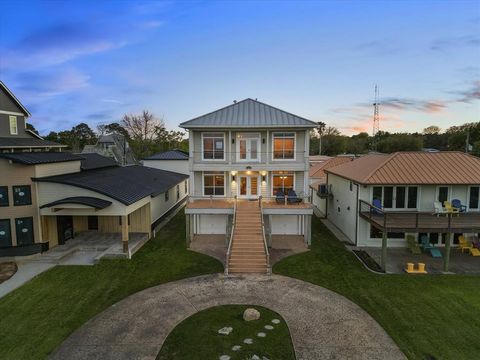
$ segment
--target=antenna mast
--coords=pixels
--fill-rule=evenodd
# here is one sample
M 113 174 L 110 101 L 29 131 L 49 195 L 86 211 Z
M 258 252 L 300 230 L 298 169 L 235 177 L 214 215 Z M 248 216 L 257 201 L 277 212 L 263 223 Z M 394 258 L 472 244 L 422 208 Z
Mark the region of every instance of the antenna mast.
M 373 131 L 372 135 L 373 139 L 373 150 L 377 151 L 377 146 L 375 138 L 375 136 L 379 131 L 379 99 L 378 101 L 379 94 L 378 87 L 379 86 L 375 85 L 375 99 L 373 104 L 374 108 L 373 127 Z

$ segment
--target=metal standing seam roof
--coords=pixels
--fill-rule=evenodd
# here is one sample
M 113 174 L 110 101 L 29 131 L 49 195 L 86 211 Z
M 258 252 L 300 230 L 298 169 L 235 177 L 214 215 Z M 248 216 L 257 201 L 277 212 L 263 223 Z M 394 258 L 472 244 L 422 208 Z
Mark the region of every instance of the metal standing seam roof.
M 351 156 L 338 156 L 329 159 L 319 164 L 312 166 L 309 170 L 309 177 L 317 179 L 318 178 L 325 178 L 326 176 L 325 170 L 339 165 L 344 163 L 353 161 L 355 157 Z
M 270 105 L 248 98 L 220 109 L 198 117 L 180 124 L 180 127 L 187 128 L 259 128 L 296 127 L 312 128 L 318 125 L 314 122 L 309 120 L 279 109 Z
M 108 157 L 95 153 L 80 153 L 79 156 L 83 158 L 81 161 L 81 167 L 80 165 L 81 170 L 90 170 L 94 169 L 114 166 L 118 166 L 117 162 L 112 158 Z
M 188 178 L 188 175 L 152 168 L 136 165 L 121 167 L 110 167 L 84 171 L 75 173 L 32 179 L 37 182 L 46 182 L 63 184 L 86 189 L 105 195 L 126 205 L 132 204 L 148 196 L 154 197 L 162 193 Z
M 4 158 L 13 161 L 11 162 L 19 163 L 27 165 L 31 165 L 52 163 L 74 161 L 81 161 L 83 157 L 71 153 L 61 152 L 22 152 L 20 153 L 0 153 L 0 158 Z
M 51 207 L 58 205 L 67 204 L 77 204 L 84 205 L 92 207 L 96 209 L 103 209 L 111 205 L 113 203 L 110 201 L 94 197 L 81 196 L 77 197 L 69 197 L 59 200 L 40 206 L 40 208 L 44 208 Z
M 68 146 L 54 142 L 33 137 L 29 138 L 9 137 L 0 137 L 0 148 L 13 148 L 17 147 L 22 148 L 28 147 L 37 148 L 53 147 L 64 148 Z
M 144 159 L 145 160 L 189 160 L 189 153 L 181 150 L 174 149 L 176 150 L 172 150 L 155 154 L 151 156 Z
M 357 159 L 351 162 L 328 169 L 327 172 L 364 184 L 392 185 L 397 184 L 405 185 L 412 184 L 430 184 L 461 185 L 480 184 L 480 158 L 465 153 L 452 151 L 431 153 L 425 152 L 399 152 L 388 155 L 368 155 Z

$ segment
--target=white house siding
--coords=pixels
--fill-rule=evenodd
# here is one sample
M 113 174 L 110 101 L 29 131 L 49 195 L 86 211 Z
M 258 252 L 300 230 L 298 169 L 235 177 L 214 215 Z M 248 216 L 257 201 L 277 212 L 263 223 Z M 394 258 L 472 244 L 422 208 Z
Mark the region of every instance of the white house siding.
M 202 214 L 202 215 L 195 216 L 196 220 L 194 225 L 196 234 L 226 234 L 227 215 L 206 215 Z
M 189 175 L 188 160 L 144 160 L 142 165 L 149 167 L 169 171 L 175 172 L 183 174 Z
M 335 175 L 329 173 L 329 184 L 331 184 L 331 191 L 333 195 L 332 197 L 328 198 L 328 212 L 327 216 L 330 221 L 345 234 L 352 243 L 355 243 L 356 234 L 355 234 L 357 214 L 357 186 L 352 183 L 352 190 L 350 190 L 350 181 Z
M 303 235 L 302 217 L 297 215 L 271 215 L 271 227 L 272 235 Z
M 169 198 L 168 201 L 165 201 L 165 193 L 160 194 L 156 196 L 151 199 L 151 211 L 152 223 L 156 221 L 168 211 L 184 199 L 186 195 L 189 195 L 185 191 L 185 184 L 189 180 L 185 180 L 178 184 L 180 196 L 177 200 L 177 196 L 176 185 L 168 190 L 169 194 Z
M 51 176 L 76 172 L 80 172 L 80 161 L 69 161 L 67 162 L 53 163 L 45 164 L 41 164 L 35 165 L 35 177 L 42 177 Z

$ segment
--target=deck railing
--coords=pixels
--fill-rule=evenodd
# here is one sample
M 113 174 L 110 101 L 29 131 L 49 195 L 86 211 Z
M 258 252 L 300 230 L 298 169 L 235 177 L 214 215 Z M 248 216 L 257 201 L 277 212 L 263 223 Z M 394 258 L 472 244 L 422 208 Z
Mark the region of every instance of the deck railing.
M 262 196 L 259 196 L 259 205 L 260 209 L 261 221 L 263 240 L 266 257 L 267 273 L 269 275 L 271 274 L 270 261 L 270 256 L 266 239 L 265 232 L 265 226 L 263 212 L 263 205 Z
M 235 197 L 234 205 L 234 209 L 232 221 L 232 225 L 230 235 L 229 241 L 226 254 L 225 265 L 225 275 L 228 275 L 229 271 L 229 261 L 232 247 L 234 232 L 235 228 L 236 214 L 237 204 L 236 199 Z

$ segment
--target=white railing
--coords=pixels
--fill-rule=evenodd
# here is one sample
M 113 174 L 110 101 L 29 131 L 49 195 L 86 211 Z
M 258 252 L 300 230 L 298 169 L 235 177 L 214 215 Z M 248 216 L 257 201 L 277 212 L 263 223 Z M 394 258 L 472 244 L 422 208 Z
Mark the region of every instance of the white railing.
M 282 197 L 273 196 L 263 197 L 264 202 L 272 202 L 283 205 L 287 206 L 289 205 L 293 205 L 301 203 L 309 203 L 309 196 L 306 196 L 301 193 L 296 196 L 288 196 L 286 195 Z
M 234 205 L 234 209 L 232 222 L 232 226 L 230 234 L 230 237 L 226 254 L 225 265 L 225 275 L 228 275 L 229 269 L 229 262 L 231 251 L 233 240 L 235 226 L 236 216 L 236 211 L 237 207 L 236 196 L 235 198 Z
M 259 202 L 261 221 L 262 231 L 264 247 L 266 256 L 267 272 L 267 274 L 271 275 L 270 262 L 270 257 L 267 243 L 265 233 L 265 226 L 263 212 L 263 207 L 262 196 L 259 196 Z

